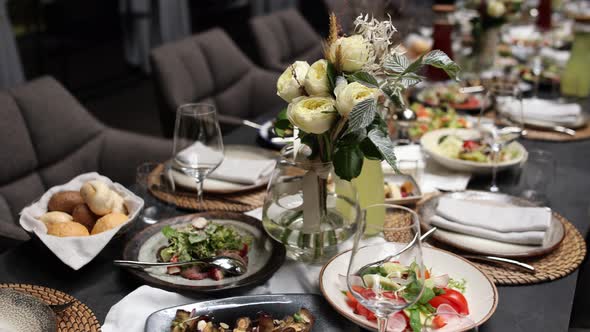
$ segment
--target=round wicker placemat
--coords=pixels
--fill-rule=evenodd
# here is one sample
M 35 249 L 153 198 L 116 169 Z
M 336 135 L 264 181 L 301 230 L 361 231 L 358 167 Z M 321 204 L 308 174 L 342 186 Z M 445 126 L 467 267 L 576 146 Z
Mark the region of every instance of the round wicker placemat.
M 160 184 L 160 175 L 163 169 L 163 164 L 154 169 L 148 178 L 148 187 L 150 192 L 157 198 L 167 203 L 186 209 L 202 211 L 218 211 L 241 212 L 250 211 L 263 205 L 264 200 L 266 193 L 266 188 L 257 189 L 233 194 L 216 195 L 209 193 L 204 193 L 204 201 L 202 205 L 198 202 L 197 193 L 189 191 L 185 191 L 178 187 L 174 192 L 166 191 Z
M 496 265 L 474 261 L 472 262 L 490 276 L 497 285 L 518 285 L 531 284 L 555 280 L 567 276 L 578 268 L 586 254 L 586 244 L 583 237 L 575 227 L 571 223 L 561 216 L 556 214 L 556 215 L 564 225 L 566 233 L 564 239 L 555 251 L 543 256 L 527 259 L 518 259 L 521 261 L 535 267 L 536 271 L 533 273 L 526 272 L 518 268 L 507 265 Z
M 57 314 L 58 332 L 96 332 L 101 331 L 100 324 L 92 311 L 87 306 L 70 295 L 54 289 L 36 285 L 20 284 L 0 284 L 0 288 L 9 288 L 24 292 L 36 297 L 49 305 L 53 305 L 62 304 L 74 301 L 73 305 L 61 312 Z

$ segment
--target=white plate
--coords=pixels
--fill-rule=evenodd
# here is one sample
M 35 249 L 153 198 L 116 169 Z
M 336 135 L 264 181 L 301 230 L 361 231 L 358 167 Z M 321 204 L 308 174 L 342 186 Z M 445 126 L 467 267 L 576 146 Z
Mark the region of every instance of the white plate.
M 475 324 L 466 330 L 480 325 L 487 321 L 495 311 L 498 303 L 498 292 L 492 281 L 471 263 L 464 259 L 451 253 L 435 248 L 423 247 L 423 254 L 424 264 L 432 270 L 434 274 L 447 274 L 452 278 L 458 279 L 465 278 L 467 287 L 465 295 L 468 302 L 470 312 L 469 317 Z M 367 329 L 376 330 L 377 326 L 375 322 L 367 320 L 364 316 L 354 314 L 352 309 L 346 303 L 346 298 L 343 294 L 340 285 L 339 275 L 346 275 L 352 251 L 346 251 L 332 258 L 324 267 L 320 273 L 320 290 L 329 303 L 341 314 L 353 322 Z
M 234 193 L 250 190 L 266 186 L 271 177 L 270 173 L 269 176 L 261 180 L 255 184 L 242 184 L 207 178 L 204 183 L 204 192 L 221 194 Z M 227 145 L 224 150 L 225 156 L 238 159 L 260 160 L 269 159 L 276 159 L 277 155 L 272 151 L 265 149 L 252 146 L 240 145 Z M 175 170 L 171 170 L 170 173 L 176 184 L 186 189 L 197 192 L 196 182 L 193 178 Z
M 442 136 L 449 135 L 455 135 L 463 139 L 473 139 L 479 137 L 479 131 L 472 129 L 440 129 L 426 133 L 421 139 L 420 142 L 425 152 L 435 161 L 445 167 L 453 170 L 478 174 L 490 174 L 493 169 L 492 163 L 482 163 L 452 158 L 446 156 L 440 152 L 439 144 L 439 140 Z M 519 156 L 511 160 L 498 163 L 496 166 L 498 171 L 516 167 L 522 164 L 527 160 L 528 154 L 525 148 L 519 142 L 513 142 L 509 147 L 516 148 L 519 152 Z
M 413 184 L 413 189 L 412 194 L 406 197 L 401 198 L 397 199 L 393 198 L 385 198 L 384 202 L 387 204 L 408 205 L 414 204 L 419 201 L 423 197 L 420 189 L 414 178 L 412 176 L 403 174 L 387 174 L 383 177 L 386 183 L 392 183 L 401 186 L 404 182 L 409 181 Z

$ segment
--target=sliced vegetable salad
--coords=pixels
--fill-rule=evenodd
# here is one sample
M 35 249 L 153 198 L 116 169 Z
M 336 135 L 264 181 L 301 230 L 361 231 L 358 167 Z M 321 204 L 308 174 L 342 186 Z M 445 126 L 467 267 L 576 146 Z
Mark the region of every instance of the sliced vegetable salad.
M 380 266 L 367 269 L 352 286 L 354 292 L 367 299 L 377 299 L 382 298 L 404 302 L 410 302 L 419 296 L 418 301 L 405 309 L 389 317 L 388 332 L 403 332 L 407 331 L 420 332 L 424 326 L 436 330 L 454 330 L 458 328 L 467 327 L 474 323 L 468 318 L 469 312 L 469 305 L 464 295 L 467 285 L 464 279 L 458 280 L 450 278 L 447 274 L 433 275 L 431 270 L 425 269 L 424 278 L 417 278 L 418 269 L 415 263 L 408 266 L 395 262 L 386 262 Z M 363 316 L 370 321 L 376 321 L 377 319 L 374 313 L 362 305 L 350 291 L 343 291 L 347 304 L 355 314 Z M 425 288 L 421 288 L 423 282 Z
M 453 108 L 441 109 L 443 108 L 429 107 L 425 106 L 419 103 L 414 103 L 409 107 L 415 112 L 417 119 L 416 124 L 410 128 L 409 134 L 413 139 L 417 139 L 426 133 L 430 131 L 445 128 L 468 128 L 470 123 L 463 117 L 459 116 Z
M 493 162 L 493 153 L 490 145 L 478 140 L 471 139 L 469 140 L 465 140 L 455 135 L 447 135 L 440 138 L 438 147 L 440 152 L 445 156 L 451 158 L 476 162 L 481 163 L 489 163 Z M 518 157 L 520 152 L 509 145 L 500 150 L 498 158 L 498 162 L 510 161 Z

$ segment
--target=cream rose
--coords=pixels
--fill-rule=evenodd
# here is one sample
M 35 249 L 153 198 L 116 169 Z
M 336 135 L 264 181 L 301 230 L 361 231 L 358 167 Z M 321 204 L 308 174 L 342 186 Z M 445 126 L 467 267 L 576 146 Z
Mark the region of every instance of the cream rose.
M 348 72 L 354 72 L 359 70 L 368 62 L 371 52 L 372 45 L 368 42 L 360 35 L 354 35 L 349 37 L 341 37 L 331 44 L 329 54 L 330 61 L 336 64 L 336 51 L 339 46 L 341 48 L 342 66 L 343 71 Z
M 289 105 L 287 111 L 287 115 L 291 123 L 295 126 L 308 133 L 321 134 L 329 130 L 336 119 L 337 115 L 334 108 L 335 102 L 333 98 L 325 97 L 300 97 L 293 100 Z
M 351 112 L 355 105 L 364 100 L 370 98 L 376 99 L 378 96 L 377 89 L 367 87 L 357 82 L 353 82 L 343 87 L 337 88 L 336 99 L 336 107 L 339 114 L 343 117 L 348 117 L 349 113 Z
M 306 61 L 296 61 L 291 65 L 282 73 L 277 82 L 277 95 L 289 103 L 295 98 L 302 96 L 303 91 L 302 90 L 304 84 L 305 78 L 310 67 Z
M 322 60 L 317 61 L 313 63 L 309 69 L 305 78 L 304 86 L 307 93 L 312 96 L 330 96 L 330 85 L 327 73 L 327 68 L 328 64 L 327 60 Z
M 488 3 L 487 8 L 487 13 L 492 17 L 498 18 L 505 14 L 506 10 L 506 8 L 503 2 L 499 1 L 492 1 Z

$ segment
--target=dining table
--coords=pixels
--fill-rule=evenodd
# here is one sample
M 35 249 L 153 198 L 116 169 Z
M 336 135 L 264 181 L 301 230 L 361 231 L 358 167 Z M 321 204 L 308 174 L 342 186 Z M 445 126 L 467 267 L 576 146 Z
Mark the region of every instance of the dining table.
M 130 273 L 113 265 L 113 259 L 121 258 L 124 245 L 134 233 L 148 225 L 137 219 L 129 231 L 113 239 L 93 261 L 75 272 L 51 253 L 39 240 L 32 239 L 0 254 L 0 283 L 36 284 L 60 290 L 73 296 L 87 305 L 102 324 L 110 308 L 128 294 L 143 284 Z M 507 331 L 567 331 L 579 274 L 577 270 L 567 276 L 553 281 L 521 286 L 498 286 L 499 304 L 493 316 L 478 329 L 483 332 L 494 331 L 502 332 Z M 590 227 L 589 218 L 590 195 L 587 194 L 590 187 L 590 178 L 587 173 L 590 168 L 590 139 L 565 143 L 525 140 L 521 143 L 528 149 L 542 149 L 552 153 L 557 163 L 555 176 L 547 192 L 551 207 L 575 225 L 585 238 Z M 243 126 L 224 136 L 224 144 L 242 144 L 264 146 L 256 130 Z M 518 172 L 513 171 L 504 174 L 500 173 L 498 182 L 502 191 L 508 193 L 517 193 L 521 188 Z M 175 208 L 148 197 L 147 203 L 162 208 L 170 217 L 192 212 Z M 469 183 L 468 189 L 485 190 L 490 178 L 475 177 Z M 203 295 L 203 298 L 238 296 L 248 290 L 236 290 Z M 133 191 L 142 192 L 141 187 L 135 184 L 127 184 Z M 256 120 L 261 121 L 272 117 L 272 113 L 267 113 Z M 315 285 L 310 292 L 320 293 L 319 286 Z M 281 278 L 276 275 L 272 278 Z

